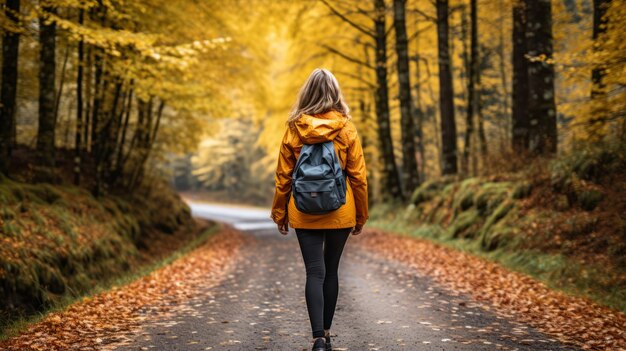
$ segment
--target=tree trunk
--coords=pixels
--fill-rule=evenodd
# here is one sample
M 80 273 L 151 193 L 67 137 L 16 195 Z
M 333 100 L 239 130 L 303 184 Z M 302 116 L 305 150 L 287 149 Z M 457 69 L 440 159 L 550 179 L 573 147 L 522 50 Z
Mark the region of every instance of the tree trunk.
M 472 142 L 474 131 L 474 118 L 477 114 L 478 101 L 479 97 L 476 87 L 479 61 L 478 54 L 477 16 L 477 7 L 476 0 L 470 0 L 470 51 L 468 67 L 468 74 L 467 89 L 468 95 L 466 117 L 466 126 L 465 141 L 462 164 L 462 172 L 468 172 L 470 159 L 470 154 L 472 151 Z M 477 170 L 475 165 L 473 170 L 476 174 Z M 476 154 L 472 156 L 476 159 Z
M 119 102 L 122 88 L 122 82 L 117 82 L 114 89 L 112 102 L 108 113 L 102 113 L 101 116 L 106 118 L 102 121 L 102 125 L 99 129 L 97 140 L 96 155 L 95 159 L 96 165 L 96 185 L 95 194 L 99 196 L 104 188 L 106 180 L 110 180 L 108 163 L 111 157 L 111 131 L 113 122 Z
M 142 181 L 144 173 L 144 167 L 150 153 L 150 150 L 153 144 L 164 107 L 164 101 L 161 101 L 157 111 L 157 120 L 153 128 L 153 109 L 154 97 L 150 97 L 148 101 L 144 106 L 144 120 L 145 122 L 138 138 L 138 161 L 135 167 L 131 180 L 131 188 L 138 186 Z
M 440 123 L 441 117 L 440 109 L 437 109 L 433 107 L 425 110 L 428 114 L 425 120 L 432 120 L 432 127 L 434 131 L 434 136 L 433 141 L 435 145 L 437 152 L 436 156 L 437 158 L 437 164 L 441 166 L 443 162 L 442 148 L 440 134 L 441 136 L 441 127 Z M 429 66 L 430 63 L 426 57 L 423 58 L 426 73 L 425 82 L 430 82 L 432 75 Z M 436 95 L 433 88 L 431 84 L 426 84 L 429 99 L 435 104 L 437 100 Z
M 449 49 L 448 0 L 436 0 L 437 16 L 438 51 L 439 79 L 440 89 L 439 94 L 441 117 L 442 153 L 442 175 L 457 174 L 457 141 L 453 99 L 454 95 L 451 70 L 451 63 Z
M 107 138 L 107 151 L 105 159 L 105 171 L 108 175 L 106 180 L 111 184 L 114 177 L 113 166 L 115 159 L 119 141 L 119 132 L 122 125 L 122 120 L 124 116 L 128 98 L 133 98 L 129 95 L 133 88 L 124 89 L 119 98 L 114 99 L 113 107 L 110 113 L 111 120 Z M 123 85 L 121 82 L 120 87 Z
M 84 113 L 83 148 L 86 153 L 92 153 L 91 146 L 92 142 L 91 137 L 91 129 L 92 123 L 91 119 L 92 113 L 93 91 L 94 79 L 93 48 L 86 46 L 85 49 L 85 60 L 84 69 L 85 73 L 84 86 L 84 96 L 85 108 Z
M 69 149 L 70 145 L 69 140 L 70 132 L 71 118 L 73 110 L 73 108 L 72 104 L 68 104 L 67 107 L 67 111 L 65 121 L 64 132 L 63 147 Z
M 125 165 L 132 157 L 133 161 L 133 166 L 129 172 L 129 178 L 126 183 L 126 186 L 130 188 L 134 186 L 136 177 L 138 173 L 138 169 L 137 165 L 139 160 L 142 158 L 144 136 L 147 129 L 147 120 L 149 117 L 149 104 L 144 100 L 138 97 L 137 102 L 137 121 L 134 130 L 133 137 L 129 146 L 124 162 Z
M 415 56 L 416 72 L 416 82 L 414 85 L 415 96 L 414 107 L 414 111 L 413 115 L 415 119 L 415 142 L 418 149 L 419 157 L 419 161 L 418 165 L 419 169 L 419 178 L 422 182 L 425 178 L 425 156 L 423 127 L 424 115 L 421 96 L 421 72 L 419 47 L 419 33 L 416 37 L 416 46 L 418 49 Z
M 122 105 L 119 113 L 116 118 L 116 124 L 112 133 L 112 144 L 113 146 L 111 160 L 111 166 L 117 165 L 117 159 L 118 151 L 125 141 L 125 130 L 127 127 L 127 123 L 128 115 L 127 111 L 131 106 L 133 96 L 132 80 L 127 89 L 124 93 L 124 97 L 122 101 Z
M 478 62 L 475 68 L 476 81 L 475 94 L 474 109 L 478 127 L 478 140 L 481 160 L 483 165 L 486 163 L 488 153 L 486 135 L 484 125 L 484 119 L 482 113 L 482 105 L 481 92 L 482 88 L 481 79 L 481 70 L 483 58 L 480 55 L 479 46 L 477 42 L 476 47 L 476 58 Z M 474 167 L 476 174 L 480 173 L 476 163 Z M 474 162 L 478 163 L 478 157 L 475 157 Z
M 59 86 L 56 93 L 55 107 L 54 108 L 55 125 L 57 124 L 59 111 L 61 102 L 61 98 L 63 93 L 65 82 L 65 75 L 67 67 L 68 59 L 69 61 L 70 45 L 68 41 L 66 48 L 64 57 L 61 69 Z
M 103 107 L 107 85 L 107 81 L 104 70 L 105 65 L 104 62 L 104 50 L 100 48 L 95 48 L 93 51 L 94 70 L 93 93 L 93 101 L 91 115 L 91 153 L 97 156 L 100 152 L 99 147 L 100 147 L 98 138 L 100 131 L 100 119 Z M 92 19 L 98 20 L 103 28 L 106 27 L 106 8 L 101 0 L 98 1 L 99 6 L 92 9 L 91 14 Z
M 419 184 L 419 174 L 416 159 L 415 136 L 415 129 L 413 117 L 408 53 L 408 43 L 406 29 L 406 0 L 394 0 L 394 24 L 396 39 L 397 69 L 399 88 L 400 111 L 401 117 L 401 131 L 403 162 L 403 179 L 404 193 L 406 197 L 410 197 L 415 189 Z
M 403 194 L 399 182 L 399 176 L 397 167 L 394 156 L 391 134 L 390 117 L 388 101 L 387 63 L 386 44 L 385 5 L 384 0 L 375 0 L 376 16 L 375 24 L 376 32 L 376 71 L 377 81 L 376 108 L 378 127 L 378 133 L 380 145 L 380 151 L 384 168 L 382 174 L 383 180 L 382 180 L 384 191 L 382 192 L 385 200 L 403 200 Z
M 139 174 L 134 185 L 134 187 L 142 183 L 145 172 L 145 165 L 149 158 L 152 150 L 153 150 L 159 128 L 165 106 L 165 101 L 161 100 L 157 110 L 156 121 L 153 130 L 148 130 L 146 143 L 145 150 L 143 157 L 140 162 Z M 150 116 L 152 109 L 152 104 L 150 104 Z
M 505 43 L 505 30 L 504 26 L 505 10 L 505 0 L 499 0 L 499 24 L 500 30 L 498 38 L 499 43 L 498 53 L 499 51 L 499 68 L 503 94 L 501 100 L 501 110 L 499 118 L 504 120 L 503 132 L 504 138 L 501 146 L 503 150 L 509 145 L 511 141 L 510 139 L 511 121 L 507 116 L 509 109 L 509 86 L 506 66 Z
M 487 141 L 486 136 L 484 125 L 484 119 L 482 113 L 482 103 L 479 95 L 479 99 L 476 99 L 475 106 L 476 115 L 478 124 L 478 137 L 480 152 L 480 156 L 484 164 L 488 155 Z M 477 75 L 477 87 L 481 87 L 481 77 L 480 66 L 479 64 Z M 478 95 L 481 89 L 477 89 L 477 93 Z M 474 171 L 478 172 L 477 166 Z
M 157 115 L 154 127 L 151 133 L 151 136 L 149 141 L 148 150 L 148 156 L 149 154 L 153 148 L 155 143 L 163 113 L 165 106 L 165 101 L 161 100 L 159 105 L 157 109 Z
M 515 2 L 513 9 L 513 30 L 512 35 L 513 47 L 512 60 L 513 72 L 512 95 L 512 146 L 514 151 L 519 154 L 527 153 L 529 147 L 529 131 L 530 125 L 528 113 L 529 94 L 528 77 L 528 60 L 525 56 L 527 52 L 526 25 L 526 8 L 525 0 Z
M 127 102 L 127 106 L 125 110 L 125 114 L 123 124 L 121 128 L 121 132 L 116 159 L 112 182 L 115 183 L 119 177 L 123 173 L 124 165 L 124 157 L 123 159 L 124 151 L 124 147 L 126 140 L 127 132 L 132 109 L 133 93 L 133 89 L 131 88 L 128 98 Z M 132 87 L 132 81 L 131 84 Z
M 76 185 L 80 185 L 81 169 L 82 145 L 83 125 L 83 88 L 84 42 L 81 38 L 78 44 L 78 55 L 77 78 L 77 90 L 76 94 L 77 98 L 77 118 L 76 123 L 75 146 L 74 171 L 74 182 Z M 84 23 L 84 11 L 82 8 L 79 12 L 79 24 L 81 27 Z
M 362 118 L 362 125 L 366 126 L 370 126 L 370 108 L 369 104 L 366 104 L 365 99 L 362 95 L 359 99 L 359 110 L 361 114 Z M 360 135 L 362 147 L 364 151 L 364 156 L 367 163 L 370 158 L 370 154 L 366 151 L 369 149 L 370 141 L 368 134 L 365 133 Z M 368 205 L 372 205 L 374 197 L 374 186 L 368 186 Z M 368 184 L 372 178 L 372 174 L 371 173 L 367 175 L 367 178 Z
M 590 131 L 596 139 L 604 135 L 602 126 L 608 116 L 606 84 L 604 82 L 604 78 L 606 74 L 606 68 L 603 64 L 595 63 L 592 72 L 592 85 L 591 89 L 592 111 L 591 119 L 592 123 Z M 607 32 L 608 19 L 606 15 L 607 10 L 612 0 L 594 0 L 593 3 L 594 14 L 593 19 L 593 32 L 592 36 L 594 43 L 594 50 L 600 50 L 600 36 Z
M 142 138 L 142 133 L 145 128 L 144 123 L 146 112 L 146 103 L 142 98 L 137 98 L 137 121 L 134 128 L 133 137 L 132 137 L 126 154 L 123 159 L 122 163 L 122 167 L 135 155 L 140 153 L 136 150 L 141 149 L 140 141 L 143 137 Z M 130 186 L 132 179 L 125 183 L 128 186 Z M 129 172 L 132 178 L 134 173 L 134 169 L 132 172 Z
M 557 125 L 554 86 L 554 67 L 551 61 L 553 57 L 551 5 L 550 0 L 536 0 L 526 2 L 527 29 L 526 34 L 529 56 L 536 59 L 529 62 L 528 78 L 529 86 L 529 107 L 528 111 L 530 122 L 530 150 L 539 154 L 554 154 L 557 150 Z
M 2 76 L 0 104 L 0 173 L 8 174 L 12 149 L 15 142 L 14 138 L 16 103 L 16 98 L 18 71 L 19 45 L 19 33 L 14 33 L 7 31 L 3 34 L 2 47 Z M 20 10 L 20 0 L 7 0 L 5 6 L 5 15 L 8 20 L 14 23 L 18 21 L 17 15 Z
M 39 174 L 41 180 L 48 180 L 52 174 L 50 168 L 54 167 L 55 163 L 54 155 L 55 151 L 55 79 L 56 57 L 55 53 L 56 45 L 56 24 L 53 22 L 48 23 L 43 16 L 40 20 L 40 61 L 39 84 L 39 121 L 37 137 L 37 152 L 40 164 L 43 168 Z M 44 7 L 41 10 L 52 14 L 56 13 L 56 8 Z
M 91 151 L 94 155 L 99 153 L 98 137 L 100 128 L 99 123 L 101 106 L 104 95 L 103 72 L 103 64 L 101 54 L 100 56 L 101 49 L 95 49 L 94 65 L 93 100 L 91 114 Z

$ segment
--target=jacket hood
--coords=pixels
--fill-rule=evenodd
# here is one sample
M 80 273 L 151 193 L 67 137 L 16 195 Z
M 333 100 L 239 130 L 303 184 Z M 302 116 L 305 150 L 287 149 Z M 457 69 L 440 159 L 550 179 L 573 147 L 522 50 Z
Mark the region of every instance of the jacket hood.
M 324 114 L 310 115 L 304 114 L 295 121 L 294 125 L 299 136 L 303 143 L 308 144 L 312 144 L 331 141 L 336 137 L 349 119 L 340 113 L 335 111 L 330 111 Z

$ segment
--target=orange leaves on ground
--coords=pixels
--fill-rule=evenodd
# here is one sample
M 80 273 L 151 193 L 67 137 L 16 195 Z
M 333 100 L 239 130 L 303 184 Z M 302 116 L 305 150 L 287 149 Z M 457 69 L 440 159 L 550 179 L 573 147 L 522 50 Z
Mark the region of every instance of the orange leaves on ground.
M 376 230 L 367 230 L 365 234 L 358 237 L 358 243 L 373 252 L 394 260 L 403 262 L 432 277 L 439 283 L 454 290 L 470 295 L 477 300 L 486 302 L 495 307 L 498 313 L 526 323 L 563 342 L 573 344 L 587 350 L 626 350 L 626 315 L 582 298 L 574 297 L 550 289 L 543 284 L 527 276 L 515 272 L 511 272 L 496 264 L 471 255 L 440 246 L 424 240 L 389 234 Z
M 95 350 L 128 338 L 142 321 L 169 309 L 178 302 L 186 299 L 199 288 L 210 286 L 219 282 L 223 273 L 245 239 L 240 233 L 228 227 L 224 227 L 221 232 L 215 235 L 205 244 L 186 256 L 126 286 L 116 288 L 110 291 L 86 298 L 63 311 L 49 314 L 46 318 L 30 327 L 23 333 L 0 344 L 0 349 L 25 351 L 30 350 Z

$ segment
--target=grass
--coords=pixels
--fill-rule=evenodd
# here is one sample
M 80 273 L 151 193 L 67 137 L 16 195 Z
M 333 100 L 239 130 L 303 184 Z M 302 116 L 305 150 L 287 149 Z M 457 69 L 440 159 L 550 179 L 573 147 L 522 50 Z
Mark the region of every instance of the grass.
M 86 298 L 91 297 L 110 290 L 114 288 L 124 286 L 149 275 L 155 271 L 174 262 L 208 241 L 211 237 L 219 231 L 220 225 L 215 223 L 210 226 L 199 235 L 189 241 L 182 247 L 160 259 L 102 282 L 98 284 L 88 291 L 71 296 L 67 296 L 60 300 L 49 308 L 34 315 L 19 318 L 12 321 L 0 330 L 0 341 L 16 336 L 31 325 L 43 320 L 50 313 L 63 311 L 72 305 Z

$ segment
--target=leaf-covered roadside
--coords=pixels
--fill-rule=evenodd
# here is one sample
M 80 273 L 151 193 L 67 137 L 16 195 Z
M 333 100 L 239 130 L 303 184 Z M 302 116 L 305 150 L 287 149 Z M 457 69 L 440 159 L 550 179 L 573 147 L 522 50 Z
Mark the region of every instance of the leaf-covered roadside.
M 134 194 L 110 194 L 96 198 L 83 188 L 70 185 L 32 184 L 0 177 L 0 302 L 0 336 L 6 327 L 17 321 L 57 307 L 106 285 L 130 272 L 135 272 L 177 250 L 195 238 L 203 226 L 192 219 L 189 207 L 163 182 L 158 181 L 152 182 L 150 187 L 143 187 Z
M 522 274 L 508 271 L 496 264 L 465 253 L 437 245 L 428 241 L 386 233 L 378 230 L 367 230 L 356 242 L 372 252 L 409 265 L 423 273 L 433 277 L 437 282 L 456 291 L 471 295 L 476 300 L 485 302 L 496 309 L 498 313 L 526 323 L 563 342 L 572 344 L 587 350 L 613 350 L 626 349 L 626 316 L 620 312 L 595 304 L 588 300 L 563 294 L 549 289 L 545 285 Z
M 64 311 L 52 313 L 40 322 L 33 325 L 20 335 L 0 343 L 0 350 L 95 350 L 123 340 L 136 329 L 143 320 L 167 311 L 179 302 L 187 299 L 197 288 L 210 286 L 219 282 L 231 260 L 236 254 L 244 239 L 243 235 L 225 226 L 220 232 L 211 237 L 209 241 L 188 255 L 128 285 L 91 297 L 73 305 Z

